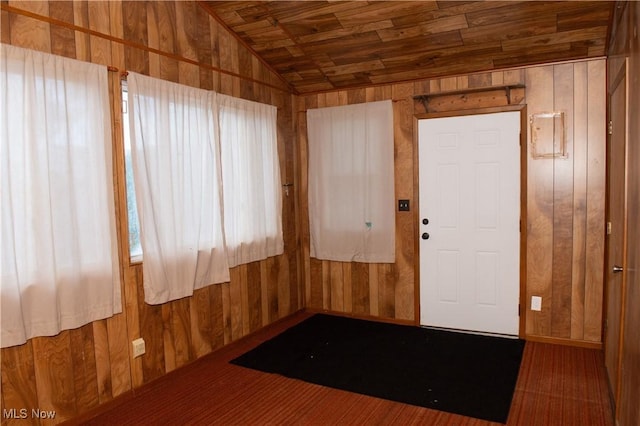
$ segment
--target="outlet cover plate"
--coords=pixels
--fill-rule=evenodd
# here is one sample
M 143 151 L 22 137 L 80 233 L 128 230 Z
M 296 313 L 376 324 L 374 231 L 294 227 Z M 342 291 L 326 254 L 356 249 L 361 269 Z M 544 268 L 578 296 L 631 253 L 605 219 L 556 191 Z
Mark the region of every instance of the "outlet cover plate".
M 534 311 L 541 311 L 541 306 L 542 298 L 539 296 L 532 296 L 531 301 L 531 310 Z
M 140 356 L 144 354 L 146 350 L 144 338 L 139 338 L 132 341 L 132 347 L 133 357 L 135 358 Z

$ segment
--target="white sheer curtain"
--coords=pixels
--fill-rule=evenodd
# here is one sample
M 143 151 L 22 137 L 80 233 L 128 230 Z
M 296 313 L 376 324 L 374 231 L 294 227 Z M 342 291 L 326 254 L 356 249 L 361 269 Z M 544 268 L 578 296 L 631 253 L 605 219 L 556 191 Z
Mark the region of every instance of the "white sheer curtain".
M 395 259 L 394 153 L 393 124 L 393 111 L 391 101 L 369 103 L 307 110 L 309 157 L 309 187 L 310 253 L 312 257 L 331 260 L 382 263 L 393 263 Z
M 121 302 L 112 179 L 112 146 L 107 71 L 104 67 L 2 44 L 0 97 L 1 107 L 1 212 L 2 216 L 1 347 L 20 345 L 34 336 L 49 336 L 121 312 Z
M 132 153 L 137 203 L 141 229 L 141 242 L 144 255 L 143 265 L 145 300 L 149 304 L 157 304 L 192 295 L 194 290 L 215 283 L 229 281 L 228 264 L 225 249 L 221 205 L 221 181 L 220 154 L 215 109 L 215 93 L 144 76 L 130 72 L 128 79 Z
M 224 195 L 224 224 L 229 264 L 232 266 L 262 259 L 282 253 L 284 248 L 282 233 L 282 191 L 277 146 L 277 131 L 276 127 L 277 107 L 249 101 L 219 94 L 217 98 L 222 158 L 223 191 Z

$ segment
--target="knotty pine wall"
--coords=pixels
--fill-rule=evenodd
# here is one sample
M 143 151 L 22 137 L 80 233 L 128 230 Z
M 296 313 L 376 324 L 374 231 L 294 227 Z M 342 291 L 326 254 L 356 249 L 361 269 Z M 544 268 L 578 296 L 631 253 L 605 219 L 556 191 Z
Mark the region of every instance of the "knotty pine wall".
M 56 412 L 55 421 L 30 419 L 33 424 L 51 424 L 72 418 L 165 374 L 300 309 L 304 301 L 298 272 L 295 191 L 284 197 L 283 213 L 285 240 L 285 255 L 231 269 L 231 282 L 196 290 L 194 296 L 157 306 L 148 305 L 143 301 L 142 264 L 129 265 L 128 256 L 120 114 L 119 73 L 111 72 L 110 77 L 114 114 L 114 147 L 118 165 L 116 172 L 119 228 L 123 281 L 123 314 L 51 337 L 34 338 L 21 346 L 1 350 L 2 410 L 39 408 Z M 109 1 L 2 1 L 1 40 L 5 43 L 114 67 L 278 106 L 278 140 L 283 184 L 295 181 L 294 131 L 291 94 L 286 85 L 245 49 L 196 3 L 183 1 L 151 2 Z M 130 355 L 130 341 L 141 336 L 146 340 L 146 356 L 134 359 Z M 25 424 L 30 421 L 3 419 L 2 424 Z
M 396 262 L 392 264 L 365 264 L 320 260 L 309 257 L 308 208 L 306 201 L 307 174 L 304 166 L 301 171 L 301 236 L 305 272 L 306 304 L 309 308 L 376 317 L 412 323 L 418 319 L 416 275 L 418 227 L 417 206 L 417 136 L 414 132 L 414 115 L 426 112 L 421 103 L 413 100 L 416 95 L 441 93 L 495 86 L 524 84 L 527 88 L 512 90 L 512 103 L 527 104 L 527 113 L 563 111 L 566 117 L 567 159 L 533 159 L 527 154 L 527 247 L 526 320 L 525 335 L 531 339 L 554 340 L 597 347 L 601 341 L 604 243 L 606 80 L 604 59 L 433 79 L 411 83 L 390 85 L 301 96 L 298 101 L 299 148 L 300 164 L 307 165 L 306 109 L 392 99 L 393 103 L 395 136 L 395 199 L 410 199 L 413 212 L 396 212 Z M 447 96 L 428 105 L 439 112 L 504 105 L 507 99 L 488 91 L 489 95 Z M 542 312 L 529 311 L 531 295 L 542 296 Z

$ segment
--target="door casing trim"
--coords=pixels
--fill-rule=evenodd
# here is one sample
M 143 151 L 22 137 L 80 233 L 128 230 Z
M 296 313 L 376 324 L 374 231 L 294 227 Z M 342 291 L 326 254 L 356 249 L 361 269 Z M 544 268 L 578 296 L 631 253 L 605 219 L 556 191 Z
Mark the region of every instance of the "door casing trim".
M 419 176 L 418 145 L 419 141 L 418 126 L 418 121 L 423 119 L 466 116 L 518 111 L 520 112 L 520 278 L 519 301 L 519 328 L 518 337 L 524 339 L 526 335 L 526 315 L 528 308 L 526 287 L 527 269 L 527 259 L 526 255 L 527 241 L 527 137 L 527 108 L 525 104 L 494 107 L 431 113 L 414 114 L 413 146 L 414 194 L 414 206 L 419 206 Z M 416 255 L 414 263 L 414 325 L 420 325 L 420 248 L 418 232 L 414 232 L 414 251 Z M 419 224 L 419 209 L 413 208 L 413 224 Z

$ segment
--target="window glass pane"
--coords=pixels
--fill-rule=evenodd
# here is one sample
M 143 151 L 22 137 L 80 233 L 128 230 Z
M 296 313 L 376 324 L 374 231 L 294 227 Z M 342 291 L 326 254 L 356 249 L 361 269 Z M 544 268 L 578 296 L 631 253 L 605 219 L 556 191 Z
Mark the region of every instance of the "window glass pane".
M 128 93 L 126 87 L 126 83 L 123 83 L 123 125 L 124 141 L 125 163 L 125 169 L 127 200 L 128 220 L 129 236 L 130 258 L 130 262 L 137 262 L 142 261 L 142 249 L 140 241 L 140 228 L 136 200 L 133 176 L 133 167 L 131 151 L 130 131 L 129 122 Z

